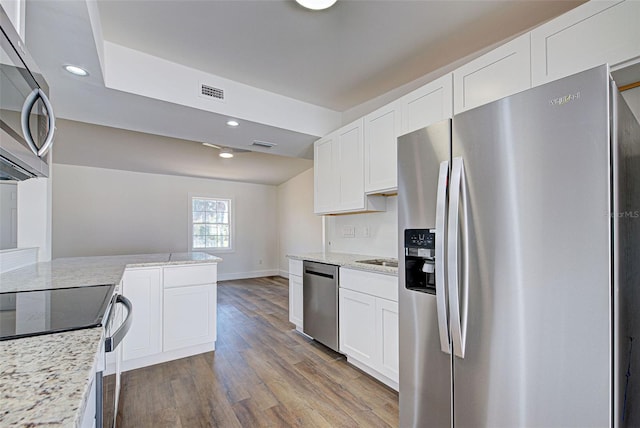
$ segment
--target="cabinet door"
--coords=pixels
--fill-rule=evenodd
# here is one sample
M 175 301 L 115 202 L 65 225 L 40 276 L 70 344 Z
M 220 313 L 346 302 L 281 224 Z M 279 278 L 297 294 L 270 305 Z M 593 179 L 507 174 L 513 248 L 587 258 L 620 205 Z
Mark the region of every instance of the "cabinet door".
M 338 163 L 337 144 L 335 137 L 331 135 L 315 142 L 314 147 L 314 185 L 315 189 L 314 202 L 314 213 L 319 214 L 329 212 L 337 207 L 338 203 L 338 194 L 339 172 L 337 167 Z
M 399 380 L 399 340 L 398 303 L 384 299 L 376 298 L 376 327 L 380 359 L 376 362 L 380 365 L 375 367 L 378 371 L 396 382 Z
M 364 117 L 364 175 L 365 179 L 364 190 L 368 193 L 376 193 L 386 191 L 394 191 L 397 187 L 397 138 L 400 134 L 401 122 L 401 111 L 399 102 L 394 102 Z
M 615 66 L 640 56 L 640 1 L 590 1 L 531 31 L 532 61 L 532 74 L 533 84 L 537 85 L 582 71 L 606 63 Z
M 376 316 L 375 297 L 369 295 L 340 288 L 339 293 L 339 313 L 340 351 L 371 367 L 376 367 L 377 353 L 375 323 Z
M 214 342 L 216 338 L 216 287 L 213 283 L 208 285 L 188 286 L 176 288 L 164 289 L 163 348 L 164 352 L 189 346 Z
M 402 106 L 402 134 L 408 133 L 453 116 L 453 89 L 452 74 L 450 73 L 429 83 L 422 87 L 402 97 L 400 101 Z
M 125 270 L 123 278 L 123 293 L 133 304 L 133 320 L 132 325 L 122 344 L 124 361 L 156 354 L 161 352 L 162 302 L 162 295 L 161 272 L 160 268 Z
M 302 277 L 295 275 L 289 275 L 289 321 L 297 326 L 297 328 L 302 329 L 303 327 L 303 288 Z
M 337 131 L 338 154 L 339 196 L 339 201 L 338 205 L 340 211 L 351 210 L 361 210 L 365 207 L 364 184 L 363 124 L 363 118 Z
M 453 72 L 454 80 L 454 114 L 503 98 L 531 87 L 530 35 L 527 33 L 462 66 Z
M 303 262 L 302 260 L 298 260 L 290 259 L 289 262 L 289 274 L 291 275 L 295 275 L 301 277 L 303 276 Z

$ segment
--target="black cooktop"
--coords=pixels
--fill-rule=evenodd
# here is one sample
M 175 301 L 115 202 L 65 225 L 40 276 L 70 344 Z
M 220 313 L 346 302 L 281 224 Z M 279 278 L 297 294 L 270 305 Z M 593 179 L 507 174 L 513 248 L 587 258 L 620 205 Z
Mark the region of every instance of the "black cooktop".
M 115 285 L 96 285 L 94 286 L 0 293 L 0 341 L 45 334 L 75 330 L 100 326 L 104 315 L 114 293 Z

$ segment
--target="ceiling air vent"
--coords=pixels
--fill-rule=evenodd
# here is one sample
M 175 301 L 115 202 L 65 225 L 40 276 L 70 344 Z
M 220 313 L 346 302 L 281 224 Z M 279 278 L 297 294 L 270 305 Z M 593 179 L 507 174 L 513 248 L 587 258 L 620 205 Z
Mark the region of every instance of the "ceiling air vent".
M 201 88 L 200 93 L 201 96 L 207 98 L 212 98 L 218 100 L 224 100 L 224 90 L 219 88 L 204 84 L 201 84 Z
M 269 142 L 254 140 L 252 144 L 252 146 L 255 146 L 263 148 L 270 149 L 277 145 L 277 144 Z

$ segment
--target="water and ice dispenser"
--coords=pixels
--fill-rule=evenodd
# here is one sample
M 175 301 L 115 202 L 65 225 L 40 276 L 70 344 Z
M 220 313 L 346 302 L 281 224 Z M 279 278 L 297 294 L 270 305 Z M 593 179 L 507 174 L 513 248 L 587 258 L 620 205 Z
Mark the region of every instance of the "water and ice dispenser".
M 404 232 L 404 247 L 406 288 L 411 290 L 425 292 L 431 294 L 436 294 L 435 271 L 435 229 L 406 229 Z

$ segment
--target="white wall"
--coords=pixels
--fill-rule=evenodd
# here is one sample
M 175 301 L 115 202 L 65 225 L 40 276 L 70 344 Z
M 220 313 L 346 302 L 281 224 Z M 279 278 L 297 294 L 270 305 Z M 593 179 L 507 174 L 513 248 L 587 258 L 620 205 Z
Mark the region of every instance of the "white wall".
M 288 276 L 288 263 L 287 254 L 297 254 L 322 251 L 322 217 L 314 214 L 314 181 L 313 169 L 309 169 L 277 187 L 278 201 L 279 263 L 280 276 Z
M 331 216 L 326 217 L 327 250 L 332 252 L 352 253 L 397 258 L 397 242 L 398 238 L 397 227 L 397 196 L 387 197 L 387 208 L 385 212 Z M 343 230 L 344 226 L 355 227 L 355 238 L 343 237 Z M 364 237 L 367 226 L 369 230 L 369 237 Z
M 637 87 L 626 91 L 622 93 L 623 97 L 627 103 L 637 119 L 640 121 L 640 87 Z
M 50 168 L 49 178 L 34 178 L 18 182 L 18 198 L 17 211 L 18 215 L 17 228 L 17 240 L 18 248 L 38 247 L 38 262 L 45 262 L 51 260 L 52 256 L 52 194 L 53 172 Z
M 234 252 L 212 253 L 225 259 L 219 266 L 219 280 L 278 274 L 278 250 L 276 209 L 277 191 L 276 186 L 123 171 L 89 167 L 54 164 L 53 205 L 53 257 L 179 252 L 187 251 L 189 238 L 188 221 L 189 194 L 229 198 L 233 200 L 235 227 Z

